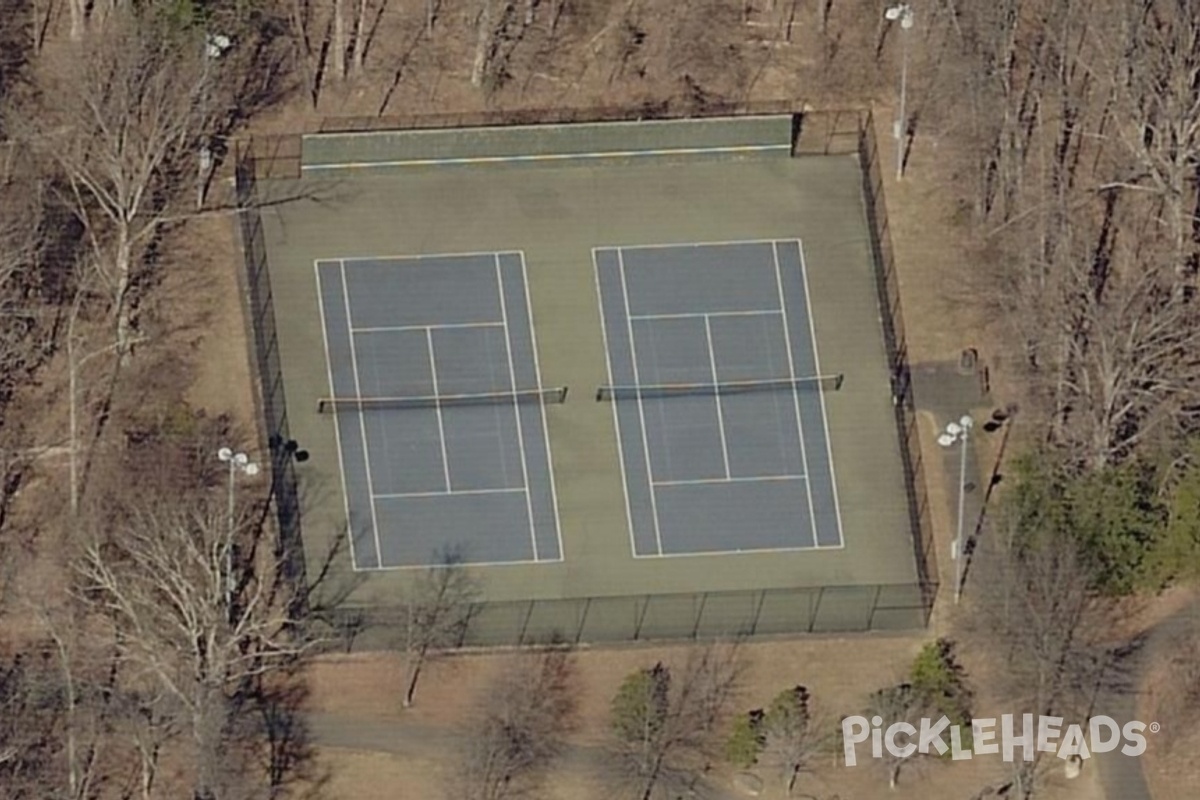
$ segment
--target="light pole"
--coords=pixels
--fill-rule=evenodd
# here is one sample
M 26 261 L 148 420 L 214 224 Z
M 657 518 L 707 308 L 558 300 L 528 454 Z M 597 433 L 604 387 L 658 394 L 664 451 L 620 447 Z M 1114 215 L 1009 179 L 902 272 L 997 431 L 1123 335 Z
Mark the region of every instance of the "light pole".
M 217 454 L 219 461 L 229 464 L 227 520 L 228 525 L 225 560 L 226 604 L 232 615 L 232 596 L 234 591 L 233 570 L 233 552 L 235 521 L 235 486 L 236 476 L 239 472 L 251 478 L 259 473 L 259 465 L 250 461 L 246 453 L 234 452 L 230 447 L 221 447 Z
M 943 447 L 951 447 L 958 443 L 961 449 L 956 537 L 952 547 L 952 557 L 955 561 L 955 603 L 960 602 L 965 558 L 964 545 L 964 519 L 967 455 L 970 434 L 974 423 L 970 415 L 963 415 L 958 421 L 948 423 L 944 431 L 938 438 L 937 443 Z
M 221 58 L 233 45 L 230 38 L 222 34 L 207 33 L 205 37 L 204 54 L 202 61 L 201 90 L 201 126 L 207 126 L 210 62 Z M 206 134 L 205 144 L 200 147 L 198 162 L 197 211 L 202 211 L 215 164 L 211 138 Z
M 902 61 L 898 117 L 894 124 L 894 136 L 897 142 L 896 165 L 896 179 L 901 181 L 903 174 L 904 145 L 906 122 L 906 91 L 909 47 L 907 31 L 913 27 L 914 17 L 911 6 L 905 2 L 886 8 L 885 18 L 890 21 L 899 21 L 901 27 Z

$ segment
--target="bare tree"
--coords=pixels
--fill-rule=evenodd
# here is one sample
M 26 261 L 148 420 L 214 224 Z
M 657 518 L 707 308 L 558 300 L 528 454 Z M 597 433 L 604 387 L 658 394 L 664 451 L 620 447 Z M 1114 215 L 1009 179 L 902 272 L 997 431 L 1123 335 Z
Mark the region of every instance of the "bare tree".
M 1085 718 L 1113 661 L 1109 634 L 1117 617 L 1112 603 L 1092 593 L 1092 573 L 1073 542 L 1063 537 L 1029 540 L 1011 528 L 1018 520 L 1005 518 L 983 540 L 979 551 L 976 595 L 978 607 L 973 633 L 978 644 L 1007 665 L 999 688 L 1020 711 L 1043 715 Z
M 193 742 L 194 794 L 197 798 L 219 798 L 231 775 L 227 737 L 232 704 L 250 680 L 288 665 L 313 646 L 293 613 L 292 592 L 276 560 L 274 546 L 256 546 L 265 531 L 242 522 L 231 526 L 222 504 L 203 501 L 179 501 L 129 509 L 118 517 L 111 530 L 88 543 L 78 566 L 82 584 L 81 597 L 92 609 L 109 620 L 118 643 L 120 660 L 160 686 L 183 711 L 185 726 Z
M 132 335 L 129 296 L 144 248 L 163 223 L 175 218 L 180 172 L 196 173 L 190 165 L 211 134 L 216 116 L 224 110 L 216 97 L 217 64 L 210 64 L 201 38 L 166 26 L 157 15 L 141 16 L 121 5 L 75 50 L 63 55 L 70 61 L 59 74 L 44 69 L 39 76 L 37 98 L 14 111 L 14 133 L 61 168 L 67 188 L 65 199 L 82 224 L 94 255 L 93 261 L 108 290 L 118 343 L 124 352 Z
M 1062 717 L 1068 721 L 1087 722 L 1101 694 L 1120 681 L 1111 633 L 1121 618 L 1114 603 L 1092 592 L 1093 572 L 1074 544 L 1068 537 L 1036 537 L 1025 535 L 1015 514 L 1001 513 L 988 530 L 977 550 L 974 601 L 967 623 L 975 648 L 997 663 L 1006 664 L 994 689 L 1008 700 L 1012 713 Z M 1027 800 L 1039 793 L 1050 770 L 1041 752 L 1035 752 L 1033 762 L 1017 761 L 1006 791 Z
M 555 648 L 538 653 L 516 656 L 506 663 L 497 677 L 488 682 L 477 701 L 477 710 L 462 735 L 466 744 L 459 768 L 449 787 L 448 795 L 455 800 L 512 800 L 533 795 L 547 769 L 562 752 L 565 736 L 572 728 L 576 702 L 575 666 L 571 651 Z
M 875 692 L 871 695 L 867 710 L 869 714 L 880 717 L 885 730 L 893 724 L 904 722 L 917 727 L 919 723 L 919 718 L 924 710 L 922 700 L 911 684 L 901 683 Z M 883 752 L 883 763 L 886 768 L 890 788 L 895 789 L 898 783 L 902 768 L 911 759 L 895 755 L 885 748 Z
M 1193 298 L 1200 261 L 1195 174 L 1200 157 L 1200 107 L 1194 89 L 1200 74 L 1200 37 L 1196 5 L 1182 0 L 1099 0 L 1093 3 L 1003 1 L 995 3 L 958 3 L 932 8 L 961 64 L 941 73 L 962 83 L 936 94 L 947 130 L 961 130 L 970 143 L 965 150 L 979 159 L 969 170 L 978 181 L 967 198 L 976 209 L 986 241 L 984 274 L 991 275 L 1016 349 L 1014 363 L 1024 362 L 1031 409 L 1049 422 L 1051 443 L 1066 448 L 1085 469 L 1120 463 L 1148 444 L 1196 430 L 1200 369 L 1192 355 L 1198 318 Z
M 797 686 L 780 694 L 774 701 L 763 717 L 762 728 L 765 740 L 760 760 L 764 765 L 779 772 L 788 797 L 792 795 L 799 777 L 807 769 L 824 743 L 818 724 L 813 718 L 809 693 L 805 687 Z
M 49 338 L 40 334 L 37 324 L 47 309 L 37 287 L 55 284 L 54 276 L 44 270 L 43 255 L 53 242 L 46 229 L 51 222 L 45 214 L 46 182 L 39 176 L 23 174 L 17 178 L 0 186 L 0 403 L 7 401 L 17 386 L 42 360 L 42 354 L 49 350 Z
M 1196 289 L 1194 280 L 1198 266 L 1195 236 L 1197 198 L 1193 182 L 1200 163 L 1200 96 L 1195 89 L 1200 83 L 1200 9 L 1187 0 L 1144 0 L 1119 4 L 1103 23 L 1091 28 L 1096 53 L 1109 56 L 1107 68 L 1114 104 L 1112 134 L 1127 156 L 1128 174 L 1120 183 L 1123 187 L 1155 198 L 1150 213 L 1162 227 L 1168 256 L 1181 288 Z
M 48 789 L 68 789 L 62 779 L 61 760 L 63 756 L 61 740 L 62 706 L 57 700 L 60 687 L 56 678 L 56 672 L 48 654 L 38 655 L 28 653 L 0 659 L 0 778 L 5 788 L 6 796 L 19 800 L 31 800 L 48 796 Z
M 454 553 L 445 553 L 439 564 L 428 569 L 413 583 L 406 603 L 405 646 L 408 663 L 408 677 L 403 703 L 406 708 L 412 705 L 421 671 L 431 658 L 460 644 L 472 617 L 479 594 L 479 587 L 476 580 L 468 571 L 460 556 Z
M 660 663 L 651 669 L 639 671 L 628 677 L 613 702 L 612 719 L 616 750 L 625 777 L 633 782 L 638 798 L 650 800 L 659 784 L 682 784 L 694 782 L 713 753 L 720 724 L 729 713 L 738 693 L 745 666 L 742 654 L 736 645 L 719 643 L 694 648 L 682 669 L 675 672 Z

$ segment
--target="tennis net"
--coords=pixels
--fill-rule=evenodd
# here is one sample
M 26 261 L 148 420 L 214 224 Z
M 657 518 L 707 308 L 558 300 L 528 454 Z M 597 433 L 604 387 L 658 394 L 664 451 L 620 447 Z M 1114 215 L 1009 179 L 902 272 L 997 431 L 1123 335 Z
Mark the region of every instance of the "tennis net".
M 563 403 L 567 395 L 567 387 L 553 387 L 533 390 L 423 396 L 373 397 L 357 398 L 320 398 L 317 407 L 318 413 L 327 413 L 335 411 L 353 411 L 418 409 L 484 405 L 502 405 L 518 403 L 532 403 L 555 404 Z
M 596 401 L 697 396 L 718 396 L 730 394 L 776 391 L 835 391 L 841 389 L 844 375 L 840 373 L 813 377 L 709 383 L 685 383 L 630 386 L 599 386 L 596 393 Z

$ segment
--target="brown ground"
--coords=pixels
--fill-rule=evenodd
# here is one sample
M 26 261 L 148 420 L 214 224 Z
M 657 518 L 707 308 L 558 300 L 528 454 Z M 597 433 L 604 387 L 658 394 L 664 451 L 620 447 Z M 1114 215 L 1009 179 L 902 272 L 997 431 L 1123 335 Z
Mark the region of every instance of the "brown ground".
M 441 770 L 453 767 L 453 729 L 462 722 L 472 700 L 469 687 L 482 685 L 503 656 L 464 655 L 435 663 L 420 684 L 415 707 L 405 712 L 399 707 L 404 668 L 399 655 L 370 654 L 324 657 L 310 669 L 310 714 L 323 720 L 317 741 L 337 741 L 339 734 L 356 737 L 379 726 L 379 744 L 374 752 L 321 746 L 320 764 L 331 772 L 331 798 L 437 797 Z M 866 693 L 897 679 L 899 666 L 911 661 L 924 637 L 865 635 L 754 643 L 744 649 L 749 666 L 740 708 L 760 707 L 782 688 L 802 682 L 811 689 L 818 714 L 836 722 L 840 715 L 862 707 Z M 686 657 L 686 647 L 637 647 L 584 650 L 577 654 L 580 680 L 579 733 L 570 740 L 582 757 L 566 758 L 566 767 L 554 774 L 549 797 L 577 800 L 609 796 L 612 788 L 599 779 L 594 764 L 607 729 L 608 702 L 625 674 L 658 661 L 677 664 Z M 1002 775 L 1003 763 L 982 758 L 957 764 L 931 760 L 913 762 L 902 775 L 899 790 L 888 795 L 902 800 L 963 798 Z M 826 798 L 836 792 L 843 798 L 882 796 L 887 779 L 877 763 L 866 761 L 848 769 L 831 753 L 808 779 L 808 790 Z M 1099 797 L 1089 775 L 1071 784 L 1057 778 L 1048 797 L 1087 800 Z M 729 773 L 717 773 L 715 783 L 732 793 Z M 762 796 L 779 797 L 771 775 L 763 775 L 770 791 Z M 353 730 L 339 732 L 339 725 Z
M 1200 775 L 1200 729 L 1187 717 L 1171 713 L 1167 699 L 1173 696 L 1179 676 L 1177 670 L 1166 664 L 1159 664 L 1152 668 L 1145 683 L 1145 690 L 1139 718 L 1148 723 L 1164 720 L 1161 734 L 1150 741 L 1153 746 L 1149 747 L 1143 759 L 1143 769 L 1148 784 L 1156 800 L 1187 800 L 1196 796 L 1196 776 Z M 1198 710 L 1192 705 L 1192 716 Z
M 175 273 L 169 281 L 175 300 L 171 305 L 182 313 L 195 314 L 199 334 L 187 342 L 193 369 L 193 379 L 187 390 L 187 398 L 191 404 L 212 414 L 229 414 L 248 430 L 253 430 L 254 412 L 251 349 L 247 339 L 243 302 L 238 276 L 241 266 L 241 256 L 231 218 L 221 216 L 200 220 L 188 225 L 189 241 L 187 264 L 194 265 L 195 274 L 191 276 Z
M 1200 773 L 1200 727 L 1195 723 L 1200 710 L 1196 695 L 1197 664 L 1200 654 L 1197 623 L 1194 615 L 1196 592 L 1172 592 L 1173 605 L 1185 611 L 1178 618 L 1168 619 L 1163 627 L 1163 641 L 1145 677 L 1139 699 L 1137 718 L 1148 723 L 1155 722 L 1161 725 L 1161 732 L 1153 738 L 1142 763 L 1147 782 L 1157 800 L 1185 800 L 1196 796 L 1196 780 Z

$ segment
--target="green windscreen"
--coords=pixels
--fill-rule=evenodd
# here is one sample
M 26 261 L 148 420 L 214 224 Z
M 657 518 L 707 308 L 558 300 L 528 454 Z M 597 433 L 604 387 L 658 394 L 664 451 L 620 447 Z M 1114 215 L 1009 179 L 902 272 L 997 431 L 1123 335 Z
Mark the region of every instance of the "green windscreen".
M 494 127 L 315 134 L 303 137 L 302 166 L 307 170 L 448 163 L 484 163 L 500 161 L 543 161 L 717 152 L 777 152 L 790 155 L 793 129 L 791 115 L 770 115 L 721 118 Z

